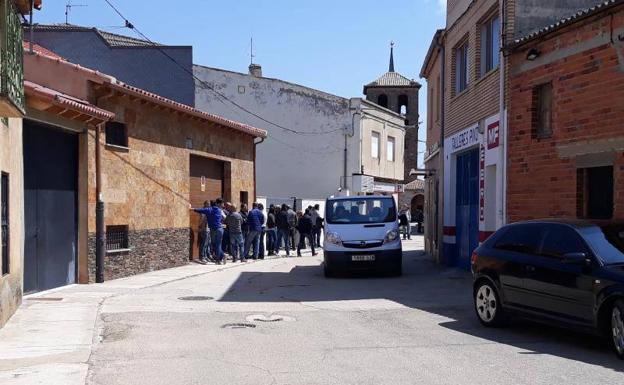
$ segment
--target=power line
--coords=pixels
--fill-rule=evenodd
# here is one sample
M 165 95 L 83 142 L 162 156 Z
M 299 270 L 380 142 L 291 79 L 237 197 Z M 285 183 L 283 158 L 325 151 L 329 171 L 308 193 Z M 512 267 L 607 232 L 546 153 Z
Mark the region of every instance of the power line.
M 139 30 L 126 18 L 123 15 L 109 0 L 104 0 L 124 21 L 126 27 L 134 31 L 145 40 L 151 44 L 170 60 L 191 76 L 195 80 L 201 83 L 206 88 L 243 111 L 257 118 L 266 123 L 267 123 L 291 133 L 302 135 L 314 135 L 327 134 L 342 131 L 342 128 L 338 128 L 333 130 L 317 132 L 303 132 L 292 129 L 266 119 L 235 102 L 222 93 L 215 89 L 212 85 L 196 76 L 193 72 L 188 70 L 185 66 L 180 63 L 161 48 L 161 46 L 155 43 Z

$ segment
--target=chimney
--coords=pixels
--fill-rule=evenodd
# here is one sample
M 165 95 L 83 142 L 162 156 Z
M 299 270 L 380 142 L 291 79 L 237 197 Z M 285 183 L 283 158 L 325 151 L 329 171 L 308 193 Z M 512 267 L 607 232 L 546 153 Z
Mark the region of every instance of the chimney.
M 255 77 L 262 77 L 262 68 L 260 65 L 251 63 L 249 66 L 249 74 Z

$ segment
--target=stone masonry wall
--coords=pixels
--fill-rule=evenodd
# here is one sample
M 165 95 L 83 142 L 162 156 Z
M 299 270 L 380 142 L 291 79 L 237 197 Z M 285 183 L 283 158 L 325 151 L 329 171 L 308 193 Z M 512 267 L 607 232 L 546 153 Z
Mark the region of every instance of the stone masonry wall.
M 511 56 L 511 95 L 508 115 L 509 123 L 508 212 L 509 222 L 546 217 L 577 217 L 577 161 L 603 153 L 613 160 L 614 172 L 614 218 L 624 220 L 624 43 L 616 41 L 618 34 L 624 34 L 624 7 L 619 7 L 612 19 L 607 15 L 598 16 L 536 41 L 516 50 Z M 533 87 L 552 82 L 553 97 L 552 136 L 538 139 L 532 123 L 534 106 Z M 533 47 L 541 51 L 541 56 L 532 62 L 526 60 L 527 50 Z M 616 39 L 611 39 L 612 30 Z
M 128 149 L 104 146 L 105 135 L 102 135 L 102 192 L 105 205 L 105 225 L 127 225 L 129 232 L 129 252 L 105 255 L 106 280 L 153 270 L 178 266 L 189 260 L 190 242 L 190 216 L 189 205 L 190 183 L 190 155 L 206 157 L 224 162 L 224 198 L 237 205 L 241 191 L 247 191 L 251 200 L 254 196 L 254 137 L 222 126 L 190 118 L 168 109 L 158 108 L 150 104 L 119 95 L 101 101 L 100 107 L 115 112 L 117 121 L 126 123 L 128 132 Z M 89 169 L 88 173 L 89 187 L 88 231 L 89 235 L 89 280 L 94 280 L 95 242 L 93 238 L 95 231 L 95 138 L 92 130 L 88 137 Z M 192 149 L 187 148 L 187 140 L 192 141 Z

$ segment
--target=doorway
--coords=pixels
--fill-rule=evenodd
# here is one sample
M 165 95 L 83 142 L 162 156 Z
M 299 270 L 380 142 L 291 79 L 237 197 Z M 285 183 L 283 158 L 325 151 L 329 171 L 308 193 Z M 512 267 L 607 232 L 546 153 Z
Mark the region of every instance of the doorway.
M 224 190 L 224 162 L 199 156 L 191 155 L 190 160 L 190 202 L 193 208 L 203 207 L 204 202 L 214 200 L 223 196 Z M 199 226 L 201 222 L 201 215 L 195 213 L 191 213 L 190 218 L 191 239 L 190 240 L 190 259 L 193 260 L 199 258 Z
M 46 290 L 76 282 L 77 263 L 77 186 L 78 164 L 78 135 L 64 131 L 56 127 L 30 121 L 24 120 L 23 136 L 24 168 L 25 239 L 24 258 L 24 293 Z
M 456 173 L 456 230 L 457 258 L 454 265 L 467 269 L 470 267 L 470 257 L 472 252 L 478 245 L 479 215 L 479 150 L 476 149 L 457 156 Z

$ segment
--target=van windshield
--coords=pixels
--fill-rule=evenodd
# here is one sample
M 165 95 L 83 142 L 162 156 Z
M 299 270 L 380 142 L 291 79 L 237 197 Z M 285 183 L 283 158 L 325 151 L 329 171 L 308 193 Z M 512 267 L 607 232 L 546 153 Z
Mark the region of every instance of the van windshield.
M 356 197 L 352 199 L 328 200 L 326 208 L 326 221 L 331 224 L 355 224 L 378 223 L 386 223 L 396 221 L 397 215 L 395 203 L 392 197 L 385 198 L 374 197 L 376 198 Z

